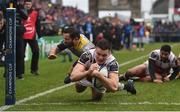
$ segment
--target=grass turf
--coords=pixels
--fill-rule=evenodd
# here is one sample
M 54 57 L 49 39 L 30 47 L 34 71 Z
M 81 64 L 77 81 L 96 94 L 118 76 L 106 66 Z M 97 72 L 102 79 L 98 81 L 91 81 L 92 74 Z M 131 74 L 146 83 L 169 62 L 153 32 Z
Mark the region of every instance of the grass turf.
M 79 94 L 75 92 L 74 85 L 57 91 L 50 94 L 45 95 L 12 107 L 12 108 L 7 109 L 13 111 L 45 111 L 43 110 L 49 111 L 53 111 L 57 110 L 62 111 L 62 110 L 73 111 L 73 110 L 80 111 L 78 110 L 85 111 L 117 111 L 121 110 L 126 111 L 147 111 L 145 110 L 152 111 L 156 110 L 161 111 L 175 110 L 174 111 L 180 110 L 180 89 L 178 89 L 180 84 L 180 80 L 173 81 L 161 84 L 135 82 L 136 87 L 138 92 L 137 95 L 128 94 L 124 91 L 120 91 L 115 93 L 108 93 L 104 96 L 102 101 L 98 102 L 93 102 L 90 100 L 91 96 L 91 92 L 89 88 L 83 93 Z M 30 72 L 30 64 L 29 60 L 26 64 L 26 71 L 24 80 L 16 80 L 16 97 L 18 101 L 23 99 L 56 87 L 63 86 L 63 81 L 66 74 L 72 63 L 68 62 L 62 64 L 60 58 L 54 60 L 48 60 L 46 59 L 40 60 L 39 66 L 40 70 L 40 76 L 33 76 Z M 119 63 L 122 64 L 133 59 L 143 56 L 147 55 L 154 49 L 160 48 L 163 43 L 156 43 L 150 44 L 145 45 L 145 52 L 136 52 L 135 50 L 129 51 L 126 50 L 116 51 L 113 52 Z M 1 87 L 0 96 L 0 105 L 2 106 L 4 105 L 5 89 L 5 81 L 3 77 L 0 77 L 0 89 Z M 140 60 L 129 64 L 124 66 L 120 67 L 120 73 L 125 72 L 129 68 L 134 66 L 140 64 L 148 58 L 144 58 Z M 172 49 L 177 56 L 179 53 L 180 44 L 176 43 L 168 43 L 171 45 L 176 45 Z M 0 73 L 3 74 L 3 68 L 0 68 Z

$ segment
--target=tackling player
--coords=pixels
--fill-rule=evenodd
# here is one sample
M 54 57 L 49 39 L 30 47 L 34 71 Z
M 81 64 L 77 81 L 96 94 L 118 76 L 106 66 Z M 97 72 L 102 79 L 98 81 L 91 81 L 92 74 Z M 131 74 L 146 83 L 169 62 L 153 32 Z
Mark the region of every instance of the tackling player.
M 63 30 L 63 41 L 59 44 L 58 44 L 56 48 L 51 49 L 50 53 L 48 57 L 50 59 L 55 59 L 57 56 L 57 54 L 68 48 L 72 53 L 78 57 L 80 57 L 81 54 L 86 51 L 95 47 L 94 44 L 89 41 L 84 35 L 79 33 L 80 32 L 75 29 L 76 28 L 70 27 L 65 27 Z M 69 75 L 71 74 L 72 68 L 76 65 L 77 61 L 76 61 L 71 68 L 70 72 L 67 74 Z M 69 80 L 68 81 L 65 77 L 64 83 L 67 84 L 65 83 L 70 83 Z

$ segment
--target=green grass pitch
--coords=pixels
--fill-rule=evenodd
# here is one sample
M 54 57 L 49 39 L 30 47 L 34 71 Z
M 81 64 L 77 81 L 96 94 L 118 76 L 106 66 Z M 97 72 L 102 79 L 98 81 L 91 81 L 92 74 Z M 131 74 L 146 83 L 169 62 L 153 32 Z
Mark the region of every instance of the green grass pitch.
M 169 82 L 161 84 L 134 82 L 137 89 L 137 95 L 133 95 L 129 94 L 125 91 L 121 91 L 114 93 L 108 93 L 104 95 L 102 101 L 96 102 L 91 102 L 91 92 L 89 88 L 84 92 L 79 94 L 75 92 L 75 89 L 73 84 L 69 86 L 65 87 L 63 83 L 64 78 L 72 63 L 70 62 L 65 63 L 61 63 L 61 56 L 55 60 L 41 59 L 39 63 L 40 72 L 40 76 L 33 76 L 30 72 L 30 61 L 26 62 L 26 72 L 24 76 L 24 80 L 16 80 L 16 94 L 17 104 L 11 107 L 7 107 L 7 111 L 66 111 L 126 111 L 170 111 L 168 110 L 175 111 L 180 111 L 180 81 L 179 79 Z M 129 68 L 142 63 L 147 59 L 147 57 L 125 64 L 125 63 L 143 56 L 147 56 L 153 49 L 161 48 L 160 47 L 163 43 L 155 43 L 151 44 L 145 44 L 145 52 L 138 52 L 134 50 L 130 51 L 123 50 L 119 51 L 114 51 L 113 53 L 117 59 L 120 65 L 122 64 L 124 66 L 120 66 L 120 73 L 123 73 Z M 0 110 L 4 106 L 5 92 L 5 80 L 3 77 L 4 70 L 1 66 L 0 70 L 0 74 L 2 74 L 0 78 Z M 179 47 L 180 49 L 180 43 L 167 43 L 173 46 L 173 51 L 177 56 L 180 52 Z M 74 60 L 76 59 L 74 56 Z

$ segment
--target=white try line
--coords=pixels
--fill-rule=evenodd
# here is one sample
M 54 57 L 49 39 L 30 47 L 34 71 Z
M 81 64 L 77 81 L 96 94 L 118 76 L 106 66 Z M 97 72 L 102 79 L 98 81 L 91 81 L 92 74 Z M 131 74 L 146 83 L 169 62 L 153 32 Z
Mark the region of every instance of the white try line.
M 0 111 L 6 110 L 16 105 L 19 105 L 31 100 L 32 100 L 41 96 L 43 96 L 54 92 L 62 89 L 73 85 L 75 83 L 72 83 L 65 85 L 51 89 L 40 93 L 34 95 L 27 98 L 25 98 L 21 100 L 17 101 L 15 105 L 9 105 L 8 107 L 8 105 L 0 107 Z M 136 58 L 134 59 L 121 64 L 121 67 L 126 65 L 130 63 L 132 63 L 136 61 L 138 61 L 146 57 L 147 55 L 143 56 L 140 56 L 142 57 Z
M 180 102 L 176 103 L 172 102 L 153 102 L 146 101 L 142 102 L 65 102 L 51 103 L 35 103 L 27 104 L 29 103 L 25 104 L 20 104 L 18 105 L 27 106 L 25 105 L 32 106 L 38 106 L 49 105 L 47 106 L 54 105 L 90 105 L 88 104 L 95 105 L 174 105 L 179 106 L 180 104 Z
M 25 98 L 21 100 L 17 101 L 15 105 L 8 105 L 0 107 L 0 111 L 6 110 L 16 105 L 19 105 L 28 101 L 32 100 L 41 96 L 43 96 L 54 92 L 62 89 L 68 87 L 72 85 L 74 85 L 74 83 L 69 83 L 71 84 L 68 84 L 58 87 L 45 91 L 34 95 L 27 98 Z
M 41 96 L 43 96 L 57 91 L 73 85 L 75 84 L 73 83 L 69 83 L 71 84 L 68 84 L 58 87 L 45 91 L 34 95 L 27 98 L 25 98 L 21 100 L 17 101 L 15 105 L 11 105 L 7 106 L 9 105 L 3 106 L 0 107 L 0 111 L 6 110 L 16 105 L 19 105 L 31 100 L 32 100 Z M 126 65 L 140 60 L 146 57 L 147 57 L 147 55 L 143 55 L 145 56 L 142 56 L 138 58 L 136 58 L 132 60 L 130 60 L 126 62 L 121 64 L 121 67 Z M 172 46 L 172 47 L 176 46 L 179 44 L 175 44 L 173 45 Z

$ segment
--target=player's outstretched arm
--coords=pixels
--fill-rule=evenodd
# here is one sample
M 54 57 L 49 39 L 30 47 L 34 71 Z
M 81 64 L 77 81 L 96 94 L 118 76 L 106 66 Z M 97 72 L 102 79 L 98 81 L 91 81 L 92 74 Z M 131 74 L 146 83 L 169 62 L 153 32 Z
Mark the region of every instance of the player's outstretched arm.
M 48 59 L 53 60 L 51 59 L 56 59 L 57 57 L 57 48 L 52 48 L 50 51 L 49 56 L 48 54 Z

